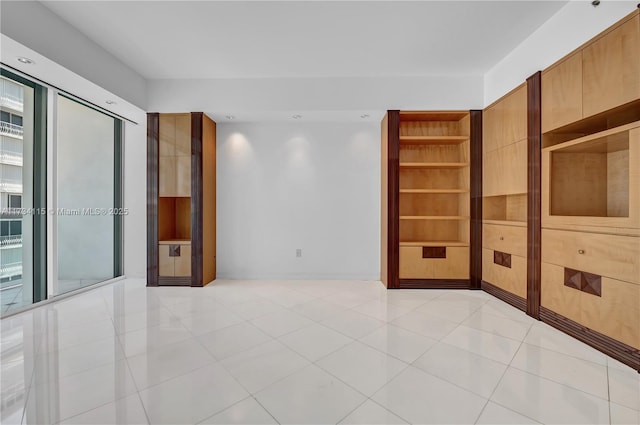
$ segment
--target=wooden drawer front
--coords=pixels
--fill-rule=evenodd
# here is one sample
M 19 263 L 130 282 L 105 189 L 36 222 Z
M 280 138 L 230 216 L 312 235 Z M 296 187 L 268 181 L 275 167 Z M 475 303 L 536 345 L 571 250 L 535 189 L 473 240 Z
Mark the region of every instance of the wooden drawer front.
M 523 257 L 527 257 L 527 236 L 525 227 L 507 226 L 488 224 L 483 224 L 483 248 L 504 252 Z
M 548 263 L 629 282 L 640 283 L 640 238 L 623 236 L 542 229 L 542 261 Z
M 526 259 L 523 257 L 511 255 L 511 268 L 494 263 L 494 251 L 489 249 L 483 249 L 482 256 L 483 264 L 482 279 L 487 282 L 504 290 L 526 299 L 527 285 Z
M 541 305 L 589 328 L 636 348 L 640 348 L 640 292 L 640 285 L 603 277 L 601 283 L 601 297 L 569 287 L 564 285 L 564 267 L 543 262 L 541 273 Z
M 400 265 L 399 276 L 402 279 L 469 279 L 469 247 L 446 247 L 446 258 L 423 258 L 423 247 L 400 247 L 399 260 Z

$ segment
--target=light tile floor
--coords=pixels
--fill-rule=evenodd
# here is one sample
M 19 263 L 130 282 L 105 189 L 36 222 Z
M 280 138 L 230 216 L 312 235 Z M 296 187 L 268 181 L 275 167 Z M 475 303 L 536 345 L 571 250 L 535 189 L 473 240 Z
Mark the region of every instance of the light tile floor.
M 125 280 L 1 320 L 1 424 L 50 424 L 133 423 L 376 424 L 431 423 L 526 424 L 545 423 L 590 424 L 640 424 L 640 377 L 639 373 L 482 292 L 425 290 L 386 291 L 380 283 L 353 281 L 218 281 L 204 288 L 146 288 L 144 280 Z

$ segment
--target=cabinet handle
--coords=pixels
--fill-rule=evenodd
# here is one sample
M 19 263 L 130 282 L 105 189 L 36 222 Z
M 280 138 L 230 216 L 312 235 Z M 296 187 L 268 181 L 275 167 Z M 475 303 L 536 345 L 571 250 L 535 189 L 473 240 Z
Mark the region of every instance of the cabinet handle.
M 499 240 L 503 241 L 501 240 L 504 240 L 504 237 L 500 236 L 499 239 Z
M 578 254 L 585 254 L 585 250 L 581 249 L 579 249 L 578 252 Z

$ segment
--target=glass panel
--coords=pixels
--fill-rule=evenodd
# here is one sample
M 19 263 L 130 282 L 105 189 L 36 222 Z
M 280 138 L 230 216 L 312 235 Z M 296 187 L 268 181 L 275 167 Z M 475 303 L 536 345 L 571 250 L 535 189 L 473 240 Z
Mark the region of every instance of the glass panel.
M 33 303 L 33 210 L 33 170 L 34 110 L 34 89 L 7 78 L 0 77 L 0 245 L 0 295 L 1 313 L 4 314 Z
M 100 282 L 114 277 L 114 218 L 112 214 L 115 196 L 114 172 L 115 166 L 114 150 L 115 136 L 115 119 L 63 96 L 57 96 L 57 173 L 58 203 L 57 207 L 58 239 L 57 243 L 58 271 L 58 283 L 57 294 L 63 293 Z

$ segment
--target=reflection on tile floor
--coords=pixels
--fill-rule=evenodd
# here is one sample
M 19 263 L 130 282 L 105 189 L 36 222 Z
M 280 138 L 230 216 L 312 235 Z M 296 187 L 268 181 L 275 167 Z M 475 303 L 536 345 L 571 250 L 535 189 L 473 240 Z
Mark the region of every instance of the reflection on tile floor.
M 640 376 L 637 372 L 480 291 L 387 291 L 377 282 L 352 281 L 219 281 L 202 289 L 173 287 L 146 288 L 143 280 L 128 279 L 1 320 L 1 424 L 181 423 L 335 424 L 380 423 L 469 423 L 490 424 L 507 423 L 636 424 L 640 422 Z

